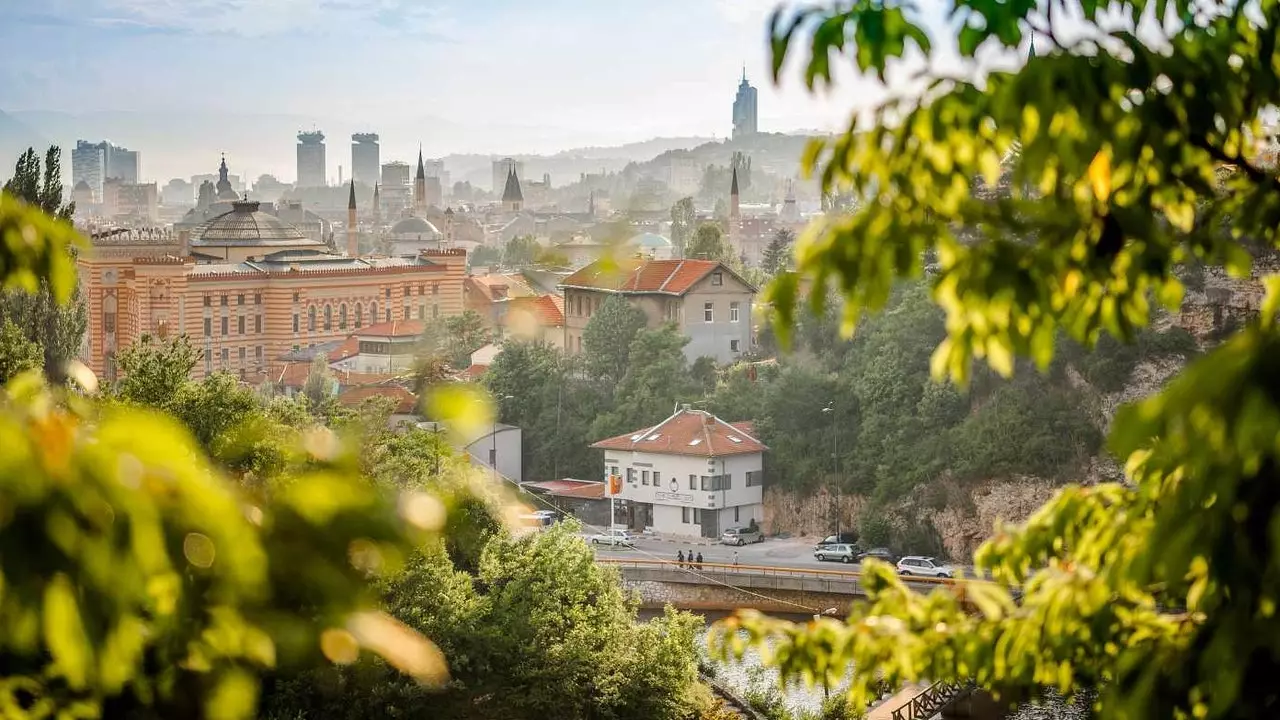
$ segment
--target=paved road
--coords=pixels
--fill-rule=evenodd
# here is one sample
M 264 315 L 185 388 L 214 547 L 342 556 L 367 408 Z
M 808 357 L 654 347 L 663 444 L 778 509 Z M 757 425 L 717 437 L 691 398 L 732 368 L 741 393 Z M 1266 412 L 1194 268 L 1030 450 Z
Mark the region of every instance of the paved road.
M 704 562 L 721 563 L 732 563 L 736 552 L 739 564 L 791 568 L 822 568 L 839 569 L 847 567 L 837 562 L 818 562 L 812 553 L 816 540 L 800 539 L 767 539 L 763 542 L 739 547 L 720 545 L 701 546 L 655 539 L 641 538 L 636 540 L 634 549 L 604 546 L 597 546 L 597 556 L 611 558 L 641 558 L 675 560 L 678 551 L 702 553 Z
M 819 538 L 767 539 L 763 542 L 740 547 L 717 544 L 709 545 L 686 544 L 653 538 L 639 537 L 634 544 L 634 549 L 601 545 L 596 547 L 597 556 L 604 558 L 627 559 L 652 559 L 675 560 L 677 551 L 702 553 L 704 562 L 719 563 L 732 563 L 736 552 L 739 564 L 771 567 L 792 568 L 856 570 L 858 565 L 845 565 L 834 561 L 820 562 L 813 557 L 813 549 Z M 974 570 L 969 566 L 961 566 L 966 576 L 971 576 Z

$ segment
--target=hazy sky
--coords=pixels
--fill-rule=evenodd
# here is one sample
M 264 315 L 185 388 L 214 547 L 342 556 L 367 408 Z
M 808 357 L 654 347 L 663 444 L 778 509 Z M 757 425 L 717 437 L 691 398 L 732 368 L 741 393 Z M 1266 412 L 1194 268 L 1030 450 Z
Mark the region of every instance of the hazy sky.
M 0 108 L 14 110 L 168 110 L 212 107 L 332 117 L 374 125 L 387 114 L 435 115 L 459 123 L 511 122 L 576 129 L 608 129 L 620 139 L 640 139 L 653 135 L 724 134 L 730 127 L 729 107 L 742 63 L 761 90 L 761 125 L 768 129 L 827 127 L 843 115 L 852 91 L 840 103 L 811 99 L 794 82 L 780 92 L 766 83 L 765 21 L 776 0 L 5 0 L 5 23 L 0 28 Z

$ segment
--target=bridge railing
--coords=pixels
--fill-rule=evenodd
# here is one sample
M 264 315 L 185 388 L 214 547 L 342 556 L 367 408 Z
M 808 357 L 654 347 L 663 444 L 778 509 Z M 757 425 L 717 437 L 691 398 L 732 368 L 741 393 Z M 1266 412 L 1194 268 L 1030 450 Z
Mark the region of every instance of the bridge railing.
M 622 567 L 645 568 L 660 568 L 674 570 L 686 570 L 694 572 L 709 572 L 751 575 L 802 577 L 821 579 L 859 581 L 863 576 L 862 572 L 852 571 L 737 564 L 711 563 L 707 562 L 693 564 L 671 560 L 655 559 L 632 559 L 598 558 L 597 563 Z M 933 578 L 910 576 L 902 579 L 914 585 L 954 585 L 969 581 L 946 578 Z
M 943 682 L 933 684 L 901 706 L 892 710 L 891 716 L 892 720 L 927 720 L 933 717 L 954 701 L 964 692 L 971 689 L 970 686 Z

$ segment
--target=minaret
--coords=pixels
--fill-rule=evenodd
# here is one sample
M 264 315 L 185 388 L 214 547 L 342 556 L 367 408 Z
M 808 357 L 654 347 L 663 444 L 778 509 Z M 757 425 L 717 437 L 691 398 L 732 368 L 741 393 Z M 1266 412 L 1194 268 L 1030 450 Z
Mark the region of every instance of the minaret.
M 446 208 L 445 213 L 445 224 L 444 239 L 446 248 L 452 248 L 454 241 L 454 212 L 451 206 Z
M 420 216 L 425 213 L 427 207 L 426 196 L 426 180 L 424 164 L 421 148 L 420 149 L 418 159 L 417 170 L 414 185 L 413 208 L 414 214 Z
M 788 179 L 786 185 L 787 190 L 780 214 L 780 218 L 785 222 L 794 223 L 799 220 L 799 215 L 796 197 L 792 180 Z
M 358 257 L 358 253 L 357 217 L 356 198 L 354 184 L 354 179 L 352 179 L 350 185 L 350 189 L 346 235 L 347 235 L 347 255 L 350 257 Z
M 735 164 L 732 170 L 730 194 L 729 234 L 730 242 L 736 252 L 741 252 L 740 231 L 741 220 L 740 215 L 740 196 L 737 168 Z
M 373 197 L 372 220 L 375 228 L 381 225 L 380 189 L 378 183 L 375 183 Z
M 595 193 L 593 189 L 589 194 L 588 207 L 588 214 L 593 220 L 596 216 Z

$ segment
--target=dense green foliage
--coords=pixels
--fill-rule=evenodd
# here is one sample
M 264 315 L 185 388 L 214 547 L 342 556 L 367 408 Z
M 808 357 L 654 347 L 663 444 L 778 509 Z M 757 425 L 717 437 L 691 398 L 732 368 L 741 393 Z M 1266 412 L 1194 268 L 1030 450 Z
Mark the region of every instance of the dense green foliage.
M 424 332 L 422 355 L 439 358 L 455 369 L 466 369 L 471 363 L 471 354 L 494 339 L 493 331 L 488 328 L 484 318 L 476 311 L 468 309 L 461 314 L 433 320 L 428 324 Z
M 1090 348 L 1105 334 L 1148 348 L 1185 348 L 1185 337 L 1139 335 L 1153 321 L 1153 300 L 1177 308 L 1184 288 L 1175 267 L 1193 258 L 1247 276 L 1256 249 L 1275 250 L 1280 216 L 1280 182 L 1255 145 L 1261 113 L 1280 102 L 1280 2 L 1204 4 L 1185 1 L 998 3 L 958 0 L 932 40 L 905 4 L 862 2 L 780 11 L 771 27 L 775 74 L 797 48 L 809 86 L 832 84 L 834 61 L 847 55 L 859 71 L 881 77 L 908 52 L 939 60 L 932 47 L 939 39 L 959 48 L 960 62 L 947 57 L 947 81 L 931 82 L 922 100 L 892 100 L 874 112 L 869 126 L 814 145 L 807 158 L 829 193 L 848 192 L 861 200 L 848 214 L 830 216 L 809 231 L 797 250 L 797 275 L 784 275 L 770 289 L 784 333 L 793 329 L 799 278 L 838 289 L 846 328 L 889 303 L 899 278 L 922 276 L 925 257 L 937 259 L 930 288 L 947 321 L 931 367 L 933 375 L 978 389 L 977 358 L 1001 375 L 1028 375 L 1015 358 L 1026 357 L 1045 372 L 1073 353 L 1063 336 Z M 723 626 L 721 649 L 740 652 L 742 627 L 758 642 L 772 637 L 775 662 L 787 676 L 823 682 L 853 668 L 852 699 L 864 703 L 881 681 L 969 681 L 1010 695 L 1053 684 L 1063 691 L 1096 686 L 1098 713 L 1112 719 L 1274 717 L 1280 692 L 1269 680 L 1280 670 L 1276 528 L 1280 518 L 1280 393 L 1276 391 L 1274 357 L 1280 349 L 1280 280 L 1269 276 L 1259 315 L 1149 398 L 1117 413 L 1109 446 L 1124 462 L 1128 482 L 1065 487 L 1021 527 L 1004 527 L 976 553 L 975 564 L 995 581 L 940 589 L 923 598 L 906 590 L 883 564 L 867 563 L 869 600 L 843 621 L 823 619 L 801 627 L 744 614 Z M 1015 69 L 965 82 L 977 53 L 1016 49 L 1032 31 L 1051 46 Z M 1133 356 L 1111 349 L 1109 360 L 1080 364 L 1102 386 L 1114 386 Z M 1146 45 L 1129 32 L 1141 19 L 1162 40 Z M 1000 183 L 1008 193 L 985 192 Z
M 732 249 L 725 240 L 723 230 L 717 223 L 703 223 L 697 227 L 687 245 L 684 254 L 686 258 L 709 260 L 718 260 L 731 264 L 736 260 L 733 255 Z
M 79 296 L 79 285 L 72 286 L 72 295 L 67 303 L 58 302 L 49 285 L 50 279 L 21 274 L 8 275 L 6 283 L 21 280 L 22 287 L 30 288 L 34 282 L 36 292 L 0 292 L 0 324 L 8 322 L 20 329 L 25 340 L 39 347 L 46 376 L 58 383 L 65 377 L 69 363 L 76 357 L 87 326 L 87 311 Z M 43 167 L 34 149 L 30 149 L 17 160 L 14 175 L 5 183 L 4 194 L 40 209 L 49 216 L 68 221 L 74 212 L 74 203 L 64 203 L 60 164 L 61 149 L 52 145 L 46 153 Z M 21 355 L 24 351 L 23 345 L 15 334 L 0 336 L 0 343 L 18 343 L 0 349 L 0 354 Z M 20 269 L 7 267 L 0 261 L 0 272 Z M 18 242 L 17 238 L 8 237 L 6 232 L 5 242 Z M 75 247 L 68 245 L 67 251 L 72 253 Z
M 349 668 L 319 672 L 281 682 L 270 690 L 267 718 L 328 718 L 354 720 L 362 718 L 417 717 L 456 720 L 491 718 L 608 718 L 646 720 L 690 718 L 694 713 L 692 692 L 696 676 L 695 634 L 701 622 L 690 615 L 671 612 L 659 619 L 637 624 L 635 610 L 620 589 L 613 570 L 596 565 L 592 551 L 564 526 L 516 539 L 496 536 L 486 544 L 474 572 L 460 570 L 443 550 L 429 547 L 400 574 L 382 585 L 386 606 L 390 613 L 438 643 L 451 664 L 452 680 L 442 691 L 429 691 L 378 661 L 363 661 Z

